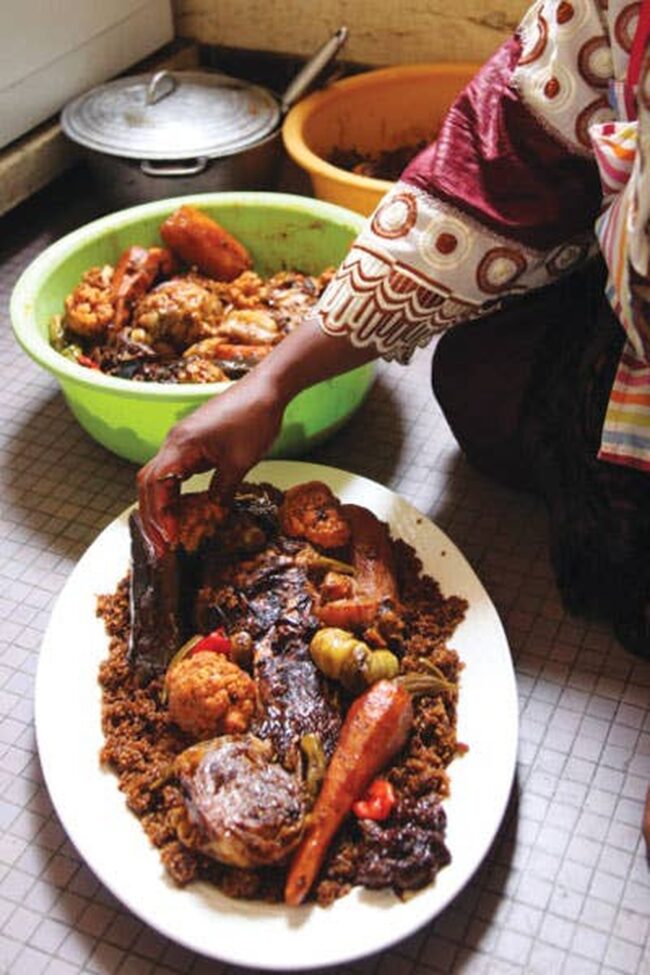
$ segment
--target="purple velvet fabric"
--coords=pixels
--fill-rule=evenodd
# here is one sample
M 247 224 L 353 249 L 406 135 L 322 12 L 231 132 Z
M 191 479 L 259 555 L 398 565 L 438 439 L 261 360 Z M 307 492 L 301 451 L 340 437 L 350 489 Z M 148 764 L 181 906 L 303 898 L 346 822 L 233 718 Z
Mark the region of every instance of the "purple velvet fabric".
M 402 180 L 423 190 L 437 195 L 489 228 L 526 246 L 542 250 L 551 249 L 578 234 L 591 232 L 601 204 L 601 187 L 596 164 L 590 157 L 573 153 L 551 134 L 547 132 L 521 102 L 511 80 L 522 47 L 516 34 L 496 52 L 459 96 L 447 114 L 436 140 L 412 161 L 402 175 Z

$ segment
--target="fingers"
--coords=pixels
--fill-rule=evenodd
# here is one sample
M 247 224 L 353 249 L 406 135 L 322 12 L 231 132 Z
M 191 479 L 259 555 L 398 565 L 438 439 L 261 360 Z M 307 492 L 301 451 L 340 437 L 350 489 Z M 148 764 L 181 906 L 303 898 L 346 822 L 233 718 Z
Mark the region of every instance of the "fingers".
M 178 541 L 177 519 L 182 481 L 194 474 L 217 469 L 217 474 L 212 480 L 209 490 L 211 497 L 224 501 L 229 499 L 242 478 L 264 453 L 277 431 L 279 420 L 277 413 L 252 395 L 242 379 L 234 388 L 210 400 L 172 427 L 157 455 L 142 468 L 137 477 L 141 520 L 145 533 L 158 553 L 163 553 Z
M 211 479 L 208 490 L 209 495 L 211 499 L 227 504 L 230 502 L 246 471 L 229 465 L 222 465 L 215 472 Z
M 218 458 L 208 453 L 206 446 L 208 440 L 201 426 L 196 424 L 195 414 L 171 429 L 157 454 L 138 472 L 137 479 L 140 515 L 145 533 L 153 545 L 157 555 L 161 555 L 178 543 L 178 513 L 182 482 L 194 474 L 209 470 L 215 467 Z
M 138 472 L 137 479 L 140 515 L 145 533 L 153 545 L 157 555 L 160 556 L 178 541 L 177 511 L 181 485 L 184 476 L 175 456 L 175 452 L 164 449 Z

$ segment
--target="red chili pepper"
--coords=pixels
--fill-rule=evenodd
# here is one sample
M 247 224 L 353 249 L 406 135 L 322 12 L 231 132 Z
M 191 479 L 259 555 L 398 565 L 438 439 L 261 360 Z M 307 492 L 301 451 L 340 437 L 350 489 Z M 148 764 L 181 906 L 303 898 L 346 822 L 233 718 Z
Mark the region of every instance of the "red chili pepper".
M 226 634 L 223 628 L 218 628 L 198 641 L 192 648 L 186 656 L 191 657 L 198 653 L 207 651 L 218 653 L 230 656 L 232 649 L 232 644 L 229 638 Z
M 385 779 L 377 778 L 371 783 L 363 797 L 352 805 L 353 812 L 361 819 L 384 820 L 389 816 L 396 802 L 395 792 L 390 782 Z
M 99 369 L 99 365 L 91 358 L 83 354 L 78 356 L 77 361 L 82 366 L 93 369 Z

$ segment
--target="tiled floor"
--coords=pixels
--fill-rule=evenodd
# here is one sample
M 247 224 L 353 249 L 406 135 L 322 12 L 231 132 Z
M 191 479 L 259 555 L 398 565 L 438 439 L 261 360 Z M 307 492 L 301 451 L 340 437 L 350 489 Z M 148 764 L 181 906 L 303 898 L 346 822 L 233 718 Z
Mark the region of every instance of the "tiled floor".
M 650 666 L 623 652 L 606 627 L 566 616 L 558 600 L 547 558 L 545 515 L 534 498 L 508 492 L 477 475 L 465 464 L 432 400 L 428 380 L 430 353 L 423 352 L 410 368 L 383 367 L 369 400 L 348 427 L 310 458 L 372 477 L 396 490 L 430 515 L 462 548 L 482 578 L 503 618 L 515 661 L 521 704 L 521 735 L 516 783 L 505 823 L 484 865 L 458 899 L 434 923 L 391 951 L 335 972 L 417 975 L 433 972 L 605 975 L 650 973 L 650 875 L 638 832 L 643 798 L 650 775 Z M 72 181 L 0 223 L 0 293 L 2 297 L 0 431 L 2 454 L 0 571 L 0 971 L 18 975 L 231 973 L 235 970 L 183 950 L 152 931 L 127 912 L 85 867 L 61 830 L 46 793 L 36 755 L 32 719 L 32 691 L 41 637 L 56 595 L 79 556 L 95 537 L 134 497 L 134 467 L 106 452 L 83 434 L 68 411 L 54 382 L 24 356 L 11 336 L 5 304 L 18 272 L 51 241 L 95 213 L 83 181 Z

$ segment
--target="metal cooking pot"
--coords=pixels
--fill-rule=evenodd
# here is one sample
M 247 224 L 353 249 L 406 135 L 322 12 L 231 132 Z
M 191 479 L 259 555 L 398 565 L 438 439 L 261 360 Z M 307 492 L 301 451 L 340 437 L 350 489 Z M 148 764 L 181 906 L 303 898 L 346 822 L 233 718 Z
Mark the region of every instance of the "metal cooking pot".
M 276 182 L 282 153 L 280 132 L 282 120 L 289 108 L 308 90 L 345 43 L 348 32 L 343 26 L 315 53 L 280 97 L 267 89 L 221 73 L 206 71 L 161 72 L 151 75 L 127 76 L 97 87 L 71 101 L 63 110 L 60 121 L 66 136 L 82 147 L 103 197 L 115 208 L 173 196 L 210 191 L 272 188 Z

